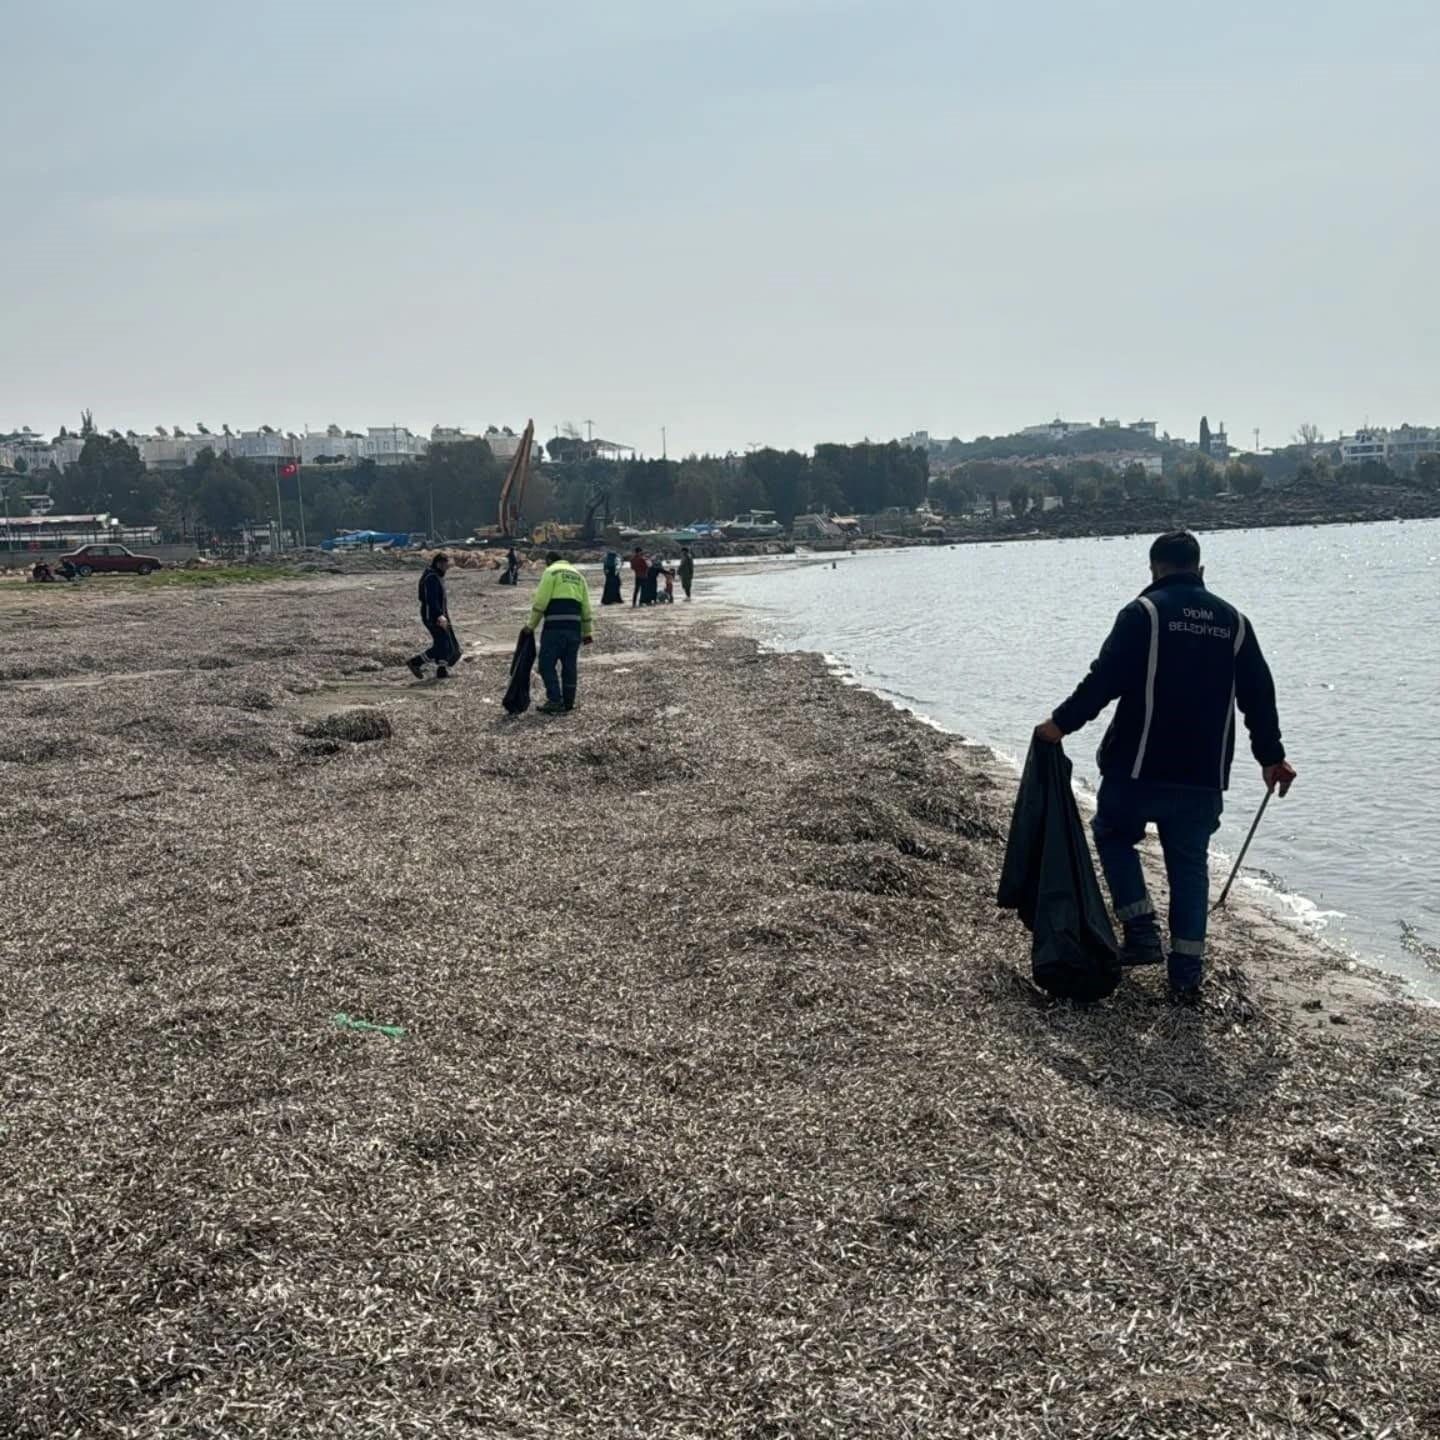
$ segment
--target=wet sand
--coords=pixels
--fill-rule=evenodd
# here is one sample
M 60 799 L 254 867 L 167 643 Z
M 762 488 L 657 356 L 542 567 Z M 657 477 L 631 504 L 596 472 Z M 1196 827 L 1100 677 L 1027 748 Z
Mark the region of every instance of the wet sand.
M 456 579 L 451 604 L 469 656 L 449 685 L 415 685 L 400 664 L 419 644 L 412 574 L 377 574 L 195 592 L 106 583 L 0 594 L 0 763 L 7 841 L 0 965 L 0 1434 L 37 1435 L 840 1435 L 1423 1436 L 1440 1432 L 1439 1035 L 1436 1018 L 1249 911 L 1220 923 L 1210 998 L 1198 1013 L 1172 1011 L 1148 971 L 1095 1009 L 1051 1005 L 1028 984 L 1028 936 L 993 906 L 1012 783 L 980 753 L 835 680 L 816 657 L 761 654 L 707 605 L 602 613 L 574 716 L 504 719 L 498 704 L 523 600 L 482 575 Z M 323 721 L 359 708 L 383 714 L 389 738 L 351 744 Z M 337 1026 L 339 1014 L 405 1028 L 401 1038 Z

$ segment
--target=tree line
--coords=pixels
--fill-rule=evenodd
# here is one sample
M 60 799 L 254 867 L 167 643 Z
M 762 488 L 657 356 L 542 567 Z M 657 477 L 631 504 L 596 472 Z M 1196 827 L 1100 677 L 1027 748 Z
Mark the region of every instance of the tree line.
M 299 531 L 302 506 L 305 532 L 313 541 L 346 529 L 420 532 L 440 538 L 462 538 L 495 523 L 506 469 L 483 439 L 434 443 L 421 459 L 401 464 L 307 465 L 288 476 L 286 462 L 238 460 L 219 448 L 206 448 L 181 470 L 147 470 L 136 447 L 120 436 L 89 433 L 77 463 L 30 477 L 32 486 L 45 485 L 58 513 L 110 513 L 129 526 L 155 526 L 178 538 L 229 534 L 281 518 L 286 529 Z M 772 510 L 782 525 L 809 511 L 873 513 L 892 507 L 915 508 L 926 498 L 929 467 L 922 451 L 891 444 L 818 445 L 813 455 L 763 448 L 743 456 L 694 456 L 679 460 L 579 460 L 568 464 L 538 465 L 532 470 L 522 509 L 527 526 L 545 520 L 581 524 L 592 506 L 639 526 L 674 527 L 755 510 Z
M 819 444 L 813 454 L 765 448 L 747 454 L 644 460 L 578 459 L 534 468 L 523 506 L 524 522 L 581 523 L 593 508 L 640 527 L 667 528 L 759 510 L 772 511 L 784 526 L 806 512 L 876 514 L 892 508 L 913 509 L 927 500 L 938 510 L 957 514 L 1005 502 L 1021 516 L 1054 495 L 1064 506 L 1137 501 L 1173 492 L 1185 498 L 1256 494 L 1262 487 L 1294 483 L 1440 486 L 1440 457 L 1424 457 L 1413 476 L 1399 476 L 1377 463 L 1342 471 L 1328 452 L 1307 447 L 1221 463 L 1199 451 L 1168 452 L 1163 480 L 1137 462 L 1118 472 L 1094 458 L 1058 456 L 1036 465 L 1016 458 L 970 458 L 931 478 L 926 453 L 897 443 Z M 314 541 L 347 529 L 417 532 L 453 540 L 495 523 L 506 469 L 483 439 L 434 443 L 420 460 L 402 464 L 306 465 L 295 475 L 280 474 L 284 462 L 237 460 L 222 449 L 205 449 L 183 470 L 147 470 L 135 446 L 122 437 L 90 431 L 75 465 L 30 476 L 29 488 L 47 487 L 57 513 L 110 513 L 129 526 L 155 526 L 177 539 L 229 534 L 281 518 L 286 529 L 298 532 L 303 508 L 305 534 Z

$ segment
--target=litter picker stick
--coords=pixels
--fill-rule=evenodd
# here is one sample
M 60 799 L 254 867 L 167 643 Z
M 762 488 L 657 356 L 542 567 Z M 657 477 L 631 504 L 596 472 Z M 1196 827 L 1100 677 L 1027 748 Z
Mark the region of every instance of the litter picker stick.
M 1230 875 L 1218 900 L 1212 908 L 1212 913 L 1219 910 L 1224 904 L 1237 877 L 1273 793 L 1273 788 L 1267 788 L 1267 792 L 1261 804 Z

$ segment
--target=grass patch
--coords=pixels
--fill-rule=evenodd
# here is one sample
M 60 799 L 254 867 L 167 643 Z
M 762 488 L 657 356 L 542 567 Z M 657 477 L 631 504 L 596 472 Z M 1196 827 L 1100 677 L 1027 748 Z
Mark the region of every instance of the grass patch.
M 147 577 L 114 577 L 130 580 L 132 584 L 148 587 L 209 587 L 233 584 L 253 584 L 302 578 L 293 571 L 277 567 L 258 565 L 233 565 L 190 569 L 167 569 L 158 571 Z

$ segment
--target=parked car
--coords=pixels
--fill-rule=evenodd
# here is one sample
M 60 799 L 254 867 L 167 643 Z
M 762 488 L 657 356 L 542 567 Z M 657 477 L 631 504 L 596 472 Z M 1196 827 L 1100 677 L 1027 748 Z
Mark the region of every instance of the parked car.
M 62 567 L 68 567 L 82 577 L 103 573 L 131 573 L 145 576 L 161 568 L 161 561 L 154 557 L 136 554 L 123 545 L 116 543 L 95 543 L 85 545 L 62 557 L 58 563 Z

